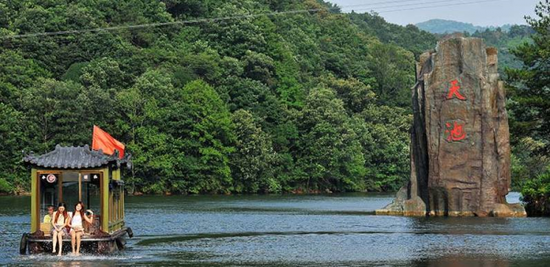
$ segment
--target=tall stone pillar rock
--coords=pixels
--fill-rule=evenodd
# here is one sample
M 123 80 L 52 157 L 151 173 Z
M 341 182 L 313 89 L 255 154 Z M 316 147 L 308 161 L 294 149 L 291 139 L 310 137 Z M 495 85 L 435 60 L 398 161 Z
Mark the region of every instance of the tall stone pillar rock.
M 497 71 L 498 60 L 496 48 L 486 48 L 482 39 L 455 36 L 439 41 L 435 51 L 424 53 L 419 59 L 417 75 L 417 83 L 412 91 L 414 123 L 411 129 L 411 176 L 409 184 L 400 191 L 394 202 L 375 213 L 411 216 L 489 216 L 518 217 L 527 216 L 521 204 L 507 204 L 506 199 L 511 183 L 509 130 L 504 86 Z

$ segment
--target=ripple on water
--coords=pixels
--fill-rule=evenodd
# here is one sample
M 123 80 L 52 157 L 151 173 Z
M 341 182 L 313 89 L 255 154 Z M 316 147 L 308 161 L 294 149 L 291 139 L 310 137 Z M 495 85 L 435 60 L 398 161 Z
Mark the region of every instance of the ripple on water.
M 60 258 L 53 256 L 17 256 L 17 245 L 22 232 L 29 228 L 28 218 L 18 210 L 26 207 L 10 207 L 7 212 L 0 205 L 0 214 L 9 214 L 0 218 L 0 232 L 7 242 L 0 243 L 0 264 L 62 266 L 165 265 L 199 265 L 222 266 L 240 265 L 311 266 L 479 266 L 541 266 L 550 265 L 550 218 L 414 218 L 371 215 L 373 210 L 382 207 L 391 201 L 393 196 L 355 194 L 328 196 L 223 196 L 127 197 L 127 224 L 133 228 L 136 238 L 128 240 L 129 250 L 110 256 L 97 256 L 85 255 L 79 258 L 65 256 Z
M 39 263 L 46 265 L 54 265 L 61 264 L 62 267 L 65 264 L 73 265 L 78 264 L 94 264 L 94 266 L 105 264 L 109 264 L 113 262 L 136 261 L 142 261 L 146 260 L 151 257 L 136 255 L 129 255 L 126 253 L 120 253 L 106 256 L 100 255 L 89 255 L 83 254 L 79 256 L 68 255 L 68 254 L 61 256 L 43 254 L 45 255 L 19 255 L 16 259 L 22 263 Z

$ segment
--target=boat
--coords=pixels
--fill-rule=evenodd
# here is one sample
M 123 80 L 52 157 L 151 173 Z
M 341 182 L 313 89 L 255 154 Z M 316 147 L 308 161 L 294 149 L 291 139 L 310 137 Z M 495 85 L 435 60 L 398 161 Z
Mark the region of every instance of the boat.
M 42 155 L 36 155 L 31 152 L 25 155 L 23 159 L 24 164 L 30 169 L 31 187 L 31 221 L 30 232 L 22 234 L 20 246 L 20 254 L 31 254 L 50 253 L 52 249 L 51 224 L 42 221 L 50 205 L 55 207 L 62 202 L 67 204 L 67 211 L 71 212 L 78 201 L 82 201 L 86 208 L 93 210 L 93 224 L 85 224 L 85 229 L 82 238 L 81 251 L 85 253 L 102 254 L 108 254 L 124 249 L 127 237 L 133 237 L 133 230 L 125 224 L 124 182 L 121 176 L 122 167 L 131 168 L 131 155 L 127 154 L 123 157 L 119 157 L 118 151 L 111 155 L 107 155 L 101 150 L 92 150 L 88 145 L 77 147 L 68 147 L 57 145 L 53 151 Z M 63 251 L 70 251 L 70 236 L 66 235 L 63 240 Z

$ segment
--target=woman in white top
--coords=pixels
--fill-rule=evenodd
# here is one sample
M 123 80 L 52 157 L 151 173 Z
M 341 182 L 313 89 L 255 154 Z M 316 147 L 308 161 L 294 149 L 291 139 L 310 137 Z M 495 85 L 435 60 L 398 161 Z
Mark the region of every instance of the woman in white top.
M 78 202 L 75 206 L 75 210 L 69 224 L 70 230 L 72 250 L 72 253 L 78 256 L 80 253 L 81 237 L 84 231 L 83 223 L 86 222 L 92 225 L 93 221 L 93 213 L 91 210 L 87 210 L 90 214 L 89 218 L 84 212 L 84 205 L 82 202 Z
M 57 211 L 55 212 L 51 221 L 52 227 L 53 248 L 52 252 L 56 254 L 56 246 L 59 242 L 59 247 L 58 256 L 61 256 L 62 252 L 62 245 L 63 237 L 67 232 L 66 228 L 68 225 L 70 216 L 67 213 L 65 204 L 63 202 L 59 203 Z

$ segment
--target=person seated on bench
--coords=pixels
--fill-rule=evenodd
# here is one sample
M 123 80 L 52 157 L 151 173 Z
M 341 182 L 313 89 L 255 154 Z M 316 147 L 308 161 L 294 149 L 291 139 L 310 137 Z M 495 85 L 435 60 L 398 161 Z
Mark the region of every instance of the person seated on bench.
M 51 224 L 52 219 L 54 211 L 54 206 L 52 205 L 48 205 L 47 210 L 48 214 L 45 215 L 43 219 L 43 223 L 47 224 Z
M 58 208 L 53 217 L 52 223 L 53 229 L 52 228 L 53 248 L 53 253 L 57 252 L 56 251 L 56 243 L 59 242 L 59 247 L 58 256 L 61 256 L 62 252 L 62 247 L 63 237 L 67 232 L 67 225 L 68 227 L 70 217 L 67 212 L 65 203 L 61 202 L 58 206 Z
M 80 254 L 81 238 L 84 231 L 83 223 L 85 222 L 89 224 L 93 224 L 93 212 L 88 209 L 85 215 L 84 210 L 85 208 L 83 202 L 78 202 L 75 206 L 74 212 L 69 224 L 70 228 L 71 228 L 70 233 L 71 237 L 72 253 L 77 256 L 81 255 Z M 90 216 L 87 216 L 89 212 Z M 75 249 L 76 246 L 76 251 Z

